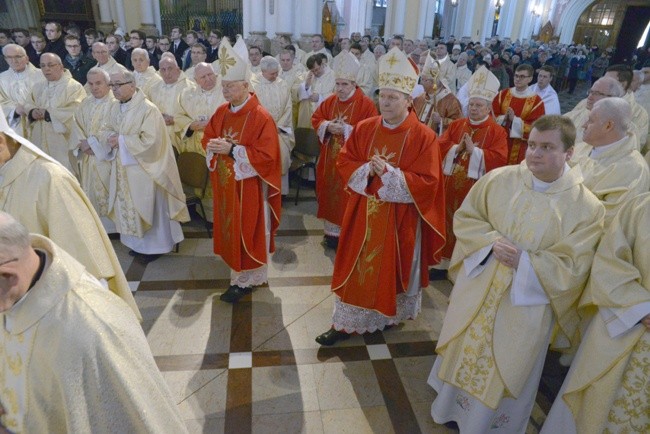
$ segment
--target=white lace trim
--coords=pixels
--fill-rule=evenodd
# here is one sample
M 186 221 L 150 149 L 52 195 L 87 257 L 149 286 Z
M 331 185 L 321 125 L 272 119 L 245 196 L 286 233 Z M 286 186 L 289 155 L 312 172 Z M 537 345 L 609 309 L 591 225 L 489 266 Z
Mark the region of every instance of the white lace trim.
M 235 179 L 237 181 L 253 177 L 258 175 L 258 174 L 249 161 L 245 147 L 240 145 L 234 145 L 233 156 L 235 160 L 234 168 L 235 172 Z
M 331 121 L 323 121 L 319 126 L 317 131 L 317 135 L 321 143 L 325 141 L 325 137 L 327 133 L 327 127 L 329 126 L 330 122 Z
M 368 196 L 365 191 L 368 184 L 368 180 L 370 169 L 370 163 L 368 162 L 358 168 L 352 175 L 349 180 L 348 185 L 352 190 L 364 196 Z
M 395 168 L 388 164 L 386 164 L 386 172 L 381 177 L 383 185 L 378 191 L 379 198 L 384 201 L 398 203 L 414 203 L 413 199 L 408 190 L 406 184 L 403 174 L 399 168 Z
M 231 269 L 231 275 L 230 284 L 239 286 L 245 288 L 261 285 L 268 281 L 268 270 L 266 264 L 256 269 L 250 270 L 245 270 L 241 272 L 237 272 Z
M 346 123 L 344 125 L 344 130 L 343 137 L 344 135 L 344 140 L 347 141 L 351 135 L 354 128 L 353 126 Z
M 420 290 L 417 295 L 410 297 L 405 294 L 398 294 L 396 298 L 397 308 L 397 315 L 390 317 L 386 316 L 376 311 L 355 306 L 348 304 L 342 302 L 339 297 L 335 297 L 335 304 L 332 322 L 335 329 L 339 331 L 344 331 L 348 333 L 370 333 L 381 330 L 390 325 L 396 325 L 405 320 L 410 319 L 415 319 L 421 310 L 422 293 Z
M 324 224 L 324 232 L 326 235 L 338 237 L 340 236 L 341 228 L 341 227 L 337 225 L 326 220 L 323 220 Z

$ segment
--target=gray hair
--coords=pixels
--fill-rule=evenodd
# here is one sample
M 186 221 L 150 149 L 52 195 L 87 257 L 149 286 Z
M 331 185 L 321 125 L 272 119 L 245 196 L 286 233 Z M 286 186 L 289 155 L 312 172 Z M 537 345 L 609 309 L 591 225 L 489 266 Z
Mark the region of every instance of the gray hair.
M 4 55 L 8 54 L 5 52 L 9 49 L 14 49 L 18 51 L 21 56 L 28 56 L 25 50 L 21 45 L 11 43 L 6 45 L 2 48 L 2 54 Z
M 613 121 L 617 130 L 621 133 L 626 133 L 631 130 L 630 120 L 632 116 L 632 112 L 631 105 L 624 99 L 620 97 L 608 97 L 600 100 L 595 103 L 592 109 L 592 113 L 594 109 L 602 109 L 602 113 L 606 119 Z
M 124 82 L 131 82 L 135 83 L 136 82 L 134 73 L 131 71 L 127 70 L 123 70 L 112 74 L 110 75 L 115 76 L 121 76 Z
M 465 52 L 461 52 L 458 57 L 458 59 L 463 58 L 466 60 L 468 59 L 468 54 Z
M 608 86 L 607 93 L 613 97 L 623 97 L 626 93 L 623 87 L 619 81 L 611 77 L 602 77 L 594 83 L 601 82 Z
M 381 54 L 385 54 L 386 52 L 386 48 L 382 45 L 378 45 L 374 47 L 373 53 L 376 53 L 378 49 L 384 52 Z
M 274 57 L 270 56 L 265 56 L 261 59 L 260 64 L 260 66 L 261 70 L 278 70 L 279 68 L 279 63 Z
M 148 51 L 142 48 L 136 48 L 132 50 L 131 56 L 133 56 L 133 54 L 138 54 L 145 55 L 148 60 Z
M 0 210 L 0 254 L 1 260 L 7 260 L 14 256 L 18 256 L 31 246 L 29 234 L 28 230 L 11 215 Z
M 109 73 L 105 70 L 99 67 L 94 66 L 87 73 L 87 77 L 88 77 L 92 75 L 102 75 L 104 78 L 107 84 L 110 83 L 110 77 Z

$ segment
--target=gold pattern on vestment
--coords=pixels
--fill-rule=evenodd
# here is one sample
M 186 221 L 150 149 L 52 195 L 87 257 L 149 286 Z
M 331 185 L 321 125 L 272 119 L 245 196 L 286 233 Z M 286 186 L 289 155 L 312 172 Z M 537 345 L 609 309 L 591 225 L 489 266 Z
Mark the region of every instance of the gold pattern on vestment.
M 623 433 L 635 433 L 650 432 L 650 332 L 646 331 L 641 337 L 633 349 L 619 389 L 609 414 L 604 434 Z
M 227 72 L 231 67 L 235 66 L 237 62 L 235 58 L 229 55 L 228 51 L 225 46 L 222 46 L 220 51 L 219 62 L 221 76 L 225 76 Z
M 117 158 L 112 169 L 116 171 L 116 177 L 118 185 L 116 199 L 116 206 L 119 211 L 119 217 L 114 221 L 119 222 L 119 234 L 135 236 L 141 238 L 144 236 L 144 232 L 141 220 L 134 203 L 130 192 L 126 168 Z

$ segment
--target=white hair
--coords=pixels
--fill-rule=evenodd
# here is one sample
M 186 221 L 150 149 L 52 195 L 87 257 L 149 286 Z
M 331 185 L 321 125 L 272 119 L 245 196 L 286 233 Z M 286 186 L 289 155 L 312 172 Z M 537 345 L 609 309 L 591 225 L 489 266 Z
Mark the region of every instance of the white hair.
M 268 71 L 269 70 L 278 70 L 280 66 L 279 67 L 279 62 L 274 57 L 270 56 L 265 56 L 261 59 L 260 64 L 260 69 Z
M 593 110 L 599 109 L 605 118 L 613 121 L 617 130 L 622 133 L 626 133 L 631 129 L 630 120 L 632 116 L 632 111 L 631 106 L 625 99 L 618 97 L 608 97 L 600 100 L 595 103 L 592 109 Z

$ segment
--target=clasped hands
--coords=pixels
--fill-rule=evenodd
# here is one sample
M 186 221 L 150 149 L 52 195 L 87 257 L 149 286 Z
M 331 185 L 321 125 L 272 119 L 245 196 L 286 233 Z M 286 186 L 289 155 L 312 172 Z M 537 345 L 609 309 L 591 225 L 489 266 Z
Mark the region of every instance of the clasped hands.
M 206 145 L 206 150 L 218 154 L 226 155 L 230 154 L 231 150 L 236 144 L 226 139 L 220 137 L 216 138 L 210 139 Z
M 345 130 L 345 125 L 343 122 L 337 121 L 331 121 L 327 126 L 327 132 L 334 135 L 343 135 Z
M 45 116 L 46 110 L 41 108 L 36 108 L 31 111 L 31 115 L 32 119 L 37 120 L 44 120 L 45 118 Z
M 476 145 L 472 140 L 469 134 L 465 133 L 462 138 L 458 146 L 457 154 L 459 154 L 463 152 L 464 151 L 470 154 L 472 153 Z
M 522 251 L 514 244 L 506 238 L 500 238 L 495 241 L 492 250 L 492 252 L 497 260 L 507 266 L 516 269 L 518 266 Z
M 86 139 L 82 139 L 84 140 L 80 140 L 78 147 L 84 154 L 89 155 L 95 155 L 88 142 Z
M 378 176 L 382 175 L 386 169 L 386 165 L 387 165 L 386 161 L 382 159 L 379 155 L 374 155 L 369 162 L 370 171 L 369 174 L 370 177 L 377 175 Z

